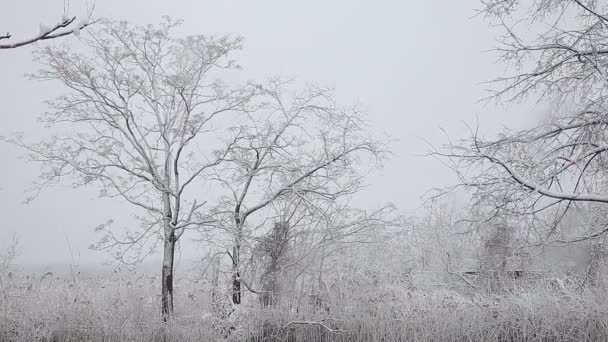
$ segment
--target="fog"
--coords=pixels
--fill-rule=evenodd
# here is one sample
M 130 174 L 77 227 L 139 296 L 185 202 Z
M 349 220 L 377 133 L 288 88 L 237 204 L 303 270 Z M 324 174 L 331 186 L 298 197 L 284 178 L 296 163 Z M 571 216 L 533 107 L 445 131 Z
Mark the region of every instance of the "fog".
M 608 4 L 599 0 L 530 1 L 505 0 L 425 1 L 206 1 L 27 0 L 4 3 L 0 15 L 0 197 L 0 341 L 266 341 L 555 341 L 606 340 L 608 329 L 607 215 L 608 109 Z
M 447 140 L 444 131 L 456 138 L 466 132 L 465 124 L 478 122 L 490 135 L 504 125 L 516 128 L 526 127 L 537 121 L 543 110 L 528 106 L 526 111 L 479 103 L 487 95 L 485 83 L 504 72 L 504 67 L 496 64 L 494 30 L 476 14 L 477 1 L 454 2 L 352 1 L 313 1 L 294 3 L 279 1 L 100 1 L 95 4 L 94 15 L 127 20 L 139 24 L 157 23 L 164 14 L 185 20 L 181 30 L 186 34 L 198 33 L 242 35 L 245 39 L 244 48 L 236 58 L 243 69 L 243 78 L 258 79 L 280 75 L 335 88 L 340 103 L 361 103 L 367 108 L 373 129 L 392 138 L 393 157 L 379 174 L 368 177 L 369 188 L 357 198 L 363 206 L 390 201 L 405 213 L 412 213 L 422 204 L 421 198 L 428 189 L 447 185 L 456 180 L 451 172 L 435 159 L 421 156 L 428 152 L 427 142 L 439 146 Z M 96 239 L 92 228 L 112 217 L 126 226 L 132 221 L 129 212 L 120 204 L 106 199 L 98 200 L 94 190 L 72 189 L 63 184 L 44 191 L 31 204 L 23 204 L 38 174 L 38 165 L 19 159 L 25 154 L 13 146 L 2 144 L 0 148 L 3 164 L 0 170 L 0 200 L 4 224 L 0 226 L 0 235 L 5 236 L 18 232 L 26 249 L 20 259 L 22 263 L 64 263 L 73 261 L 68 250 L 68 241 L 80 263 L 95 263 L 104 259 L 104 255 L 88 250 L 87 246 Z M 45 111 L 44 101 L 59 95 L 53 84 L 28 80 L 24 75 L 38 68 L 31 60 L 32 46 L 3 52 L 0 58 L 2 121 L 0 136 L 22 131 L 30 137 L 41 136 L 46 131 L 36 123 L 37 116 Z M 20 1 L 11 3 L 11 11 L 0 12 L 0 23 L 16 37 L 25 37 L 35 34 L 40 23 L 52 23 L 63 13 L 62 1 Z M 73 2 L 71 12 L 77 14 L 87 12 L 84 4 Z M 65 43 L 78 46 L 78 38 L 67 37 Z

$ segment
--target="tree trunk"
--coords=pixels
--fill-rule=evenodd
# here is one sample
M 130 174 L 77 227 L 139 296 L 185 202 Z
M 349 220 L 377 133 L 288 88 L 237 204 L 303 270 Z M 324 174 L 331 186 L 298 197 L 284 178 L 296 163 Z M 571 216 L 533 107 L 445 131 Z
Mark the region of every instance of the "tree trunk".
M 218 306 L 219 302 L 219 283 L 220 265 L 221 267 L 219 258 L 215 257 L 212 260 L 213 265 L 213 269 L 211 285 L 212 285 L 211 294 L 211 301 L 213 310 L 215 313 Z
M 263 307 L 272 306 L 277 304 L 277 300 L 279 295 L 278 272 L 278 268 L 276 262 L 273 260 L 266 271 L 263 277 L 262 286 L 263 293 L 260 299 Z
M 595 243 L 591 251 L 587 274 L 588 282 L 589 286 L 594 287 L 600 285 L 601 281 L 602 265 L 604 264 L 606 257 L 606 248 L 602 239 Z
M 233 247 L 232 264 L 233 268 L 232 285 L 232 300 L 234 304 L 241 304 L 241 283 L 239 271 L 240 249 L 240 240 L 238 236 L 235 240 L 235 246 Z
M 163 321 L 167 321 L 172 316 L 174 311 L 173 298 L 173 274 L 174 256 L 176 239 L 173 231 L 164 242 L 164 252 L 162 270 L 162 313 Z

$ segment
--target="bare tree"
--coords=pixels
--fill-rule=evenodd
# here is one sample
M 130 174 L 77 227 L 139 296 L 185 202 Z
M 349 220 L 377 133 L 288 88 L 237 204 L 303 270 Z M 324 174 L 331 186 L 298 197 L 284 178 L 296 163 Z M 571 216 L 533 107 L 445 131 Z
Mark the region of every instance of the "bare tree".
M 274 220 L 272 228 L 268 231 L 248 238 L 256 242 L 252 253 L 253 265 L 249 266 L 253 271 L 246 276 L 256 280 L 253 270 L 257 265 L 261 269 L 260 286 L 260 300 L 264 306 L 285 303 L 284 299 L 290 298 L 297 301 L 286 303 L 297 306 L 301 298 L 307 296 L 319 297 L 326 290 L 325 275 L 334 271 L 336 265 L 346 254 L 355 250 L 357 245 L 381 243 L 380 235 L 394 225 L 394 209 L 390 204 L 376 210 L 368 211 L 351 208 L 349 199 L 343 198 L 332 202 L 320 203 L 316 206 L 308 206 L 301 202 L 288 197 L 272 205 L 273 209 L 277 211 L 277 215 L 269 215 Z
M 224 145 L 214 140 L 215 135 L 210 133 L 211 126 L 219 117 L 244 110 L 254 93 L 248 86 L 232 89 L 216 79 L 218 71 L 237 67 L 227 55 L 240 48 L 240 38 L 211 38 L 200 35 L 178 38 L 173 37 L 173 30 L 179 23 L 166 18 L 159 26 L 132 27 L 125 22 L 106 22 L 83 40 L 89 52 L 75 53 L 60 47 L 46 47 L 36 52 L 36 60 L 44 67 L 32 77 L 41 80 L 56 80 L 62 83 L 68 93 L 50 102 L 51 112 L 45 114 L 41 120 L 58 134 L 45 142 L 31 144 L 16 136 L 9 140 L 28 150 L 32 159 L 42 163 L 44 170 L 41 179 L 41 187 L 56 183 L 66 176 L 71 176 L 75 187 L 94 184 L 100 187 L 100 196 L 119 198 L 144 213 L 138 216 L 141 226 L 122 235 L 115 235 L 107 223 L 97 228 L 105 234 L 101 241 L 92 247 L 99 249 L 116 248 L 116 259 L 126 263 L 137 262 L 148 254 L 161 242 L 163 247 L 162 282 L 162 314 L 165 321 L 173 312 L 173 267 L 176 244 L 186 230 L 198 228 L 210 222 L 199 212 L 206 202 L 199 190 L 201 176 L 226 158 L 241 135 L 235 129 Z
M 12 49 L 32 44 L 39 41 L 55 39 L 73 34 L 77 36 L 80 35 L 80 31 L 86 27 L 94 23 L 91 19 L 94 6 L 90 7 L 88 17 L 79 19 L 75 16 L 67 16 L 67 8 L 64 9 L 64 14 L 61 19 L 52 26 L 48 26 L 41 23 L 40 25 L 38 34 L 32 37 L 23 39 L 15 40 L 10 32 L 4 34 L 0 34 L 0 49 Z
M 221 168 L 214 177 L 228 192 L 216 210 L 224 227 L 234 237 L 231 256 L 233 271 L 233 303 L 241 303 L 242 246 L 249 240 L 253 231 L 264 223 L 265 211 L 278 201 L 288 197 L 302 205 L 319 208 L 342 197 L 355 193 L 363 187 L 363 178 L 359 171 L 360 159 L 367 157 L 373 166 L 378 166 L 387 155 L 387 151 L 383 144 L 369 136 L 361 111 L 356 108 L 340 108 L 334 102 L 331 94 L 328 90 L 312 87 L 288 97 L 290 83 L 273 79 L 268 85 L 258 87 L 264 99 L 256 117 L 252 116 L 249 124 L 244 127 L 244 137 L 231 150 Z M 258 214 L 258 220 L 251 218 Z
M 11 238 L 5 240 L 5 243 L 2 243 L 0 250 L 0 304 L 5 305 L 4 301 L 10 296 L 11 288 L 12 290 L 11 281 L 15 267 L 15 262 L 22 252 L 22 247 L 17 233 L 13 233 Z
M 602 2 L 593 0 L 541 1 L 526 4 L 511 0 L 484 0 L 483 14 L 503 28 L 505 33 L 497 50 L 501 62 L 515 67 L 515 75 L 499 78 L 493 82 L 497 87 L 488 99 L 509 103 L 535 96 L 554 105 L 554 114 L 544 122 L 531 129 L 518 132 L 506 130 L 495 139 L 484 138 L 478 132 L 478 128 L 471 129 L 471 138 L 437 153 L 451 158 L 449 162 L 461 178 L 462 184 L 473 190 L 473 202 L 485 210 L 485 219 L 502 215 L 517 215 L 523 221 L 528 219 L 536 227 L 544 227 L 549 235 L 554 233 L 569 210 L 591 205 L 608 203 L 606 170 L 608 145 L 606 100 L 608 80 L 605 74 L 605 66 L 608 62 L 608 20 L 605 14 L 608 9 Z M 603 229 L 570 239 L 574 241 L 597 237 L 608 230 L 606 224 Z M 533 39 L 519 32 L 531 27 L 545 29 Z
M 21 251 L 21 245 L 19 241 L 19 237 L 15 232 L 12 236 L 8 243 L 0 250 L 0 283 L 5 273 L 10 273 L 15 265 L 15 259 L 20 255 Z

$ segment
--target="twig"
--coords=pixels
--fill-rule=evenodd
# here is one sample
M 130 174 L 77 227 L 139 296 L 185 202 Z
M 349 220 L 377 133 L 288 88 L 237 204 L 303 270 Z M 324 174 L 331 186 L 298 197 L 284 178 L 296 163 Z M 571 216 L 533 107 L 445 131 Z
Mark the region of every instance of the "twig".
M 39 35 L 32 38 L 17 42 L 8 44 L 0 44 L 0 49 L 11 49 L 20 47 L 26 45 L 31 44 L 38 41 L 43 40 L 53 39 L 68 35 L 73 33 L 73 30 L 69 30 L 61 32 L 55 33 L 59 29 L 67 27 L 75 21 L 76 17 L 71 17 L 73 18 L 66 19 L 61 22 L 57 24 L 47 32 L 41 32 Z M 97 22 L 98 20 L 88 23 L 84 24 L 77 29 L 82 29 L 93 24 Z M 0 36 L 0 40 L 3 39 L 7 39 L 11 38 L 11 34 L 7 33 L 6 35 Z M 79 22 L 78 25 L 81 25 Z
M 350 331 L 338 329 L 333 329 L 329 327 L 322 322 L 314 321 L 291 321 L 286 324 L 285 324 L 283 328 L 286 328 L 292 325 L 315 325 L 320 326 L 325 329 L 331 333 L 346 333 L 350 332 Z

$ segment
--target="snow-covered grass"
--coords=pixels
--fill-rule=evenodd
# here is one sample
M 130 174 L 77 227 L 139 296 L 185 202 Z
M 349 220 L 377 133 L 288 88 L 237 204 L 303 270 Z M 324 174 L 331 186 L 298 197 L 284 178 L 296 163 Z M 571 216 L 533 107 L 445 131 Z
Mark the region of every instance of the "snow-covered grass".
M 169 323 L 160 323 L 158 281 L 154 277 L 134 274 L 117 274 L 110 277 L 58 277 L 49 275 L 44 278 L 17 276 L 2 280 L 2 292 L 0 300 L 0 341 L 263 341 L 565 341 L 593 341 L 608 340 L 608 305 L 605 299 L 608 293 L 595 289 L 559 291 L 539 286 L 493 296 L 470 293 L 465 295 L 448 289 L 408 290 L 400 286 L 381 286 L 361 288 L 328 301 L 326 307 L 284 305 L 270 309 L 263 309 L 253 300 L 235 310 L 225 319 L 217 317 L 211 311 L 209 288 L 183 276 L 176 285 L 176 317 Z

